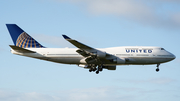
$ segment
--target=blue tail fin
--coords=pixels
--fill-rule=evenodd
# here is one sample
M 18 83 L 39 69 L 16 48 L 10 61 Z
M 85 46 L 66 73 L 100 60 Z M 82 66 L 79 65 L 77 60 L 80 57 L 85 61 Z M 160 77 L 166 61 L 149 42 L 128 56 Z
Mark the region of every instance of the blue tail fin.
M 40 44 L 34 39 L 19 27 L 15 24 L 6 24 L 7 27 L 13 41 L 15 46 L 17 46 L 23 48 L 46 48 Z

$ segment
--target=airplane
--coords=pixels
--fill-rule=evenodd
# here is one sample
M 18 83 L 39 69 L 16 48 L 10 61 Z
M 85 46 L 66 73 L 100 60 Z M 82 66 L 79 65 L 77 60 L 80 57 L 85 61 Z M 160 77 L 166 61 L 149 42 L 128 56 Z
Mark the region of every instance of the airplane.
M 159 66 L 160 64 L 174 60 L 177 57 L 171 53 L 160 47 L 140 46 L 124 46 L 120 47 L 100 48 L 94 48 L 86 45 L 76 40 L 72 39 L 66 35 L 62 35 L 64 38 L 66 40 L 76 47 L 78 48 L 49 48 L 45 47 L 38 42 L 24 31 L 18 26 L 15 24 L 6 24 L 8 30 L 10 34 L 13 41 L 14 45 L 9 45 L 11 48 L 11 53 L 18 55 L 34 58 L 53 62 L 65 64 L 73 64 L 86 69 L 89 69 L 89 72 L 94 72 L 98 74 L 104 69 L 112 70 L 116 70 L 116 66 L 121 65 L 148 65 L 157 64 L 156 69 L 157 73 L 159 70 Z

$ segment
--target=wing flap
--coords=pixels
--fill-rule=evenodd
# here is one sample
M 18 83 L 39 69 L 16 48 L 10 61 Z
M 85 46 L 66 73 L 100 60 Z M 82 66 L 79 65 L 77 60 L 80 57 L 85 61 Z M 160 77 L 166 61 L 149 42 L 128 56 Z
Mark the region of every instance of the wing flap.
M 36 53 L 36 52 L 26 49 L 16 46 L 12 45 L 9 45 L 12 49 L 18 52 L 23 53 Z
M 86 51 L 79 49 L 75 51 L 84 57 L 88 57 L 89 55 Z

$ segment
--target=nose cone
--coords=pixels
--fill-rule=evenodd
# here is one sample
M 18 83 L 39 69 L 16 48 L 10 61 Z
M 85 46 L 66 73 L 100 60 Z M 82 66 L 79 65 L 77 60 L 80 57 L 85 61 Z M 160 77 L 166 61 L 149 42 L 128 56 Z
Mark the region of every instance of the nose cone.
M 172 55 L 172 59 L 173 61 L 176 57 L 173 53 Z
M 167 51 L 161 51 L 162 56 L 167 59 L 165 59 L 166 61 L 167 62 L 174 60 L 176 57 L 175 55 Z
M 170 53 L 169 55 L 171 60 L 174 60 L 176 57 L 174 54 Z

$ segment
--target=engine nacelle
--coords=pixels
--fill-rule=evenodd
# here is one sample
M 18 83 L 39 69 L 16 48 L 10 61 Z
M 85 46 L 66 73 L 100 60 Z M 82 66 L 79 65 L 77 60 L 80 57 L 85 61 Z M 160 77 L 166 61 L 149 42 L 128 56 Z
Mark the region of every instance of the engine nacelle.
M 99 51 L 98 50 L 96 54 L 98 58 L 105 58 L 106 56 L 106 52 Z
M 115 62 L 118 64 L 123 64 L 127 61 L 123 58 L 117 58 L 112 61 Z
M 92 67 L 88 66 L 90 65 L 80 64 L 77 66 L 84 68 L 84 69 L 88 69 Z
M 116 66 L 103 66 L 103 68 L 110 70 L 116 70 Z

